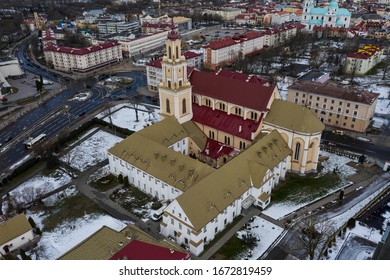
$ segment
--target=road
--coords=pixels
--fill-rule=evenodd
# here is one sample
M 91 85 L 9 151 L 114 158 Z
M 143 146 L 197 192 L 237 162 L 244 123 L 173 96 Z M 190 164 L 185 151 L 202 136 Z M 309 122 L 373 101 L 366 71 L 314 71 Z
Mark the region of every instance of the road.
M 324 131 L 322 135 L 322 139 L 321 141 L 323 144 L 335 147 L 349 151 L 384 160 L 390 160 L 390 148 L 385 147 L 372 144 L 372 143 L 359 140 L 351 137 L 334 134 L 330 131 Z
M 119 96 L 124 94 L 129 97 L 137 94 L 136 88 L 146 86 L 146 78 L 143 72 L 139 71 L 116 73 L 117 76 L 129 76 L 135 80 L 130 89 L 123 89 L 113 93 L 107 97 L 107 92 L 105 88 L 95 85 L 96 81 L 95 77 L 74 81 L 70 79 L 59 77 L 55 74 L 36 66 L 27 60 L 23 45 L 20 46 L 16 54 L 19 60 L 24 61 L 22 66 L 24 70 L 38 75 L 42 74 L 46 79 L 59 81 L 66 84 L 67 89 L 60 92 L 43 104 L 39 105 L 34 109 L 20 118 L 13 124 L 0 131 L 0 143 L 2 143 L 2 147 L 0 147 L 0 174 L 6 173 L 9 168 L 26 157 L 30 151 L 25 148 L 23 142 L 29 137 L 35 137 L 42 133 L 46 134 L 48 139 L 52 138 L 71 123 L 106 102 L 116 100 Z M 90 98 L 86 102 L 69 101 L 69 99 L 81 90 L 85 89 L 86 85 L 92 93 Z

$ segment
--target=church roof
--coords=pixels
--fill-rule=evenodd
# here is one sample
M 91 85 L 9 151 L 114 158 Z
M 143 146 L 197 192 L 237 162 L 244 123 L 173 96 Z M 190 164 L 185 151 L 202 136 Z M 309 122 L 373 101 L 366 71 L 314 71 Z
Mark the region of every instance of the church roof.
M 320 132 L 324 130 L 325 126 L 309 108 L 290 102 L 277 99 L 275 99 L 272 104 L 271 109 L 264 119 L 264 123 L 268 123 L 284 128 L 289 129 L 293 131 L 305 133 L 316 133 Z
M 310 15 L 325 15 L 327 13 L 327 9 L 325 8 L 311 8 L 309 12 Z
M 172 142 L 161 143 L 161 140 L 167 138 L 171 134 L 166 131 L 173 118 L 180 126 L 175 117 L 171 116 L 150 127 L 157 126 L 147 133 L 143 133 L 143 130 L 133 134 L 108 150 L 108 152 L 153 176 L 182 191 L 189 189 L 195 184 L 208 175 L 213 172 L 213 168 L 174 150 L 168 147 Z M 159 123 L 163 125 L 158 126 Z
M 288 156 L 291 152 L 287 144 L 278 132 L 274 130 L 263 138 L 255 143 L 236 157 L 234 158 L 190 189 L 176 199 L 191 222 L 195 231 L 199 231 L 213 219 L 226 209 L 231 204 L 238 199 L 252 186 L 258 187 L 264 183 L 263 179 L 267 171 L 273 168 Z
M 208 138 L 204 149 L 202 152 L 202 154 L 214 159 L 218 159 L 222 156 L 227 155 L 234 155 L 235 149 L 220 142 L 213 139 Z M 238 154 L 238 149 L 237 152 Z
M 267 86 L 259 85 L 236 79 L 234 79 L 213 73 L 197 71 L 193 71 L 189 77 L 190 82 L 193 87 L 192 90 L 194 93 L 224 101 L 259 111 L 268 111 L 267 106 L 275 88 L 275 86 Z
M 192 105 L 193 112 L 193 116 L 192 121 L 196 122 L 227 133 L 250 141 L 252 140 L 252 133 L 256 132 L 261 121 L 261 119 L 257 122 L 250 119 L 243 120 L 244 118 L 232 114 L 228 115 L 225 111 L 215 110 L 207 106 L 200 106 L 196 104 Z
M 336 16 L 351 16 L 351 12 L 344 8 L 340 8 L 342 9 L 338 9 L 336 12 Z
M 182 126 L 193 141 L 198 146 L 200 150 L 203 150 L 205 146 L 207 141 L 207 137 L 206 136 L 200 128 L 192 121 L 189 121 L 184 123 L 183 122 Z

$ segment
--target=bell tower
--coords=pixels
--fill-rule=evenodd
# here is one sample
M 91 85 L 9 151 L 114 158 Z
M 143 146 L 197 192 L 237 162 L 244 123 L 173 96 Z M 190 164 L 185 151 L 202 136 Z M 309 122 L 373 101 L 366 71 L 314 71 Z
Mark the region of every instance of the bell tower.
M 175 116 L 179 123 L 183 123 L 191 120 L 193 115 L 192 110 L 192 86 L 188 80 L 187 71 L 187 64 L 185 58 L 181 53 L 181 40 L 179 34 L 172 30 L 168 34 L 166 42 L 166 54 L 162 60 L 162 81 L 159 87 L 160 113 L 167 116 Z

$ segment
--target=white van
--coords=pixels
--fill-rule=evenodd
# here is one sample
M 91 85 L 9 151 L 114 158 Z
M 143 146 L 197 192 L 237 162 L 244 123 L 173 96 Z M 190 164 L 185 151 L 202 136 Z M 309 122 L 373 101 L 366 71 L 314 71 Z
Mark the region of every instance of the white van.
M 164 211 L 166 207 L 166 205 L 163 205 L 163 206 L 156 210 L 152 212 L 151 217 L 152 220 L 154 221 L 158 221 L 162 219 L 162 216 Z

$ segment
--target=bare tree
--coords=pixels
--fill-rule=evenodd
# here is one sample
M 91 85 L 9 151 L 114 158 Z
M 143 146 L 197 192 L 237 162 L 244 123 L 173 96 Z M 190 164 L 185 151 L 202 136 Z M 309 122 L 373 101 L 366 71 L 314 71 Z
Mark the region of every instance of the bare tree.
M 335 230 L 333 225 L 330 221 L 322 220 L 316 216 L 311 216 L 304 219 L 302 223 L 302 230 L 301 239 L 304 251 L 307 257 L 312 260 L 316 257 L 318 257 L 318 253 L 321 249 L 330 235 L 334 233 Z
M 138 112 L 140 104 L 142 103 L 143 97 L 139 95 L 135 95 L 129 98 L 130 107 L 134 109 L 136 114 L 136 122 L 139 122 Z

